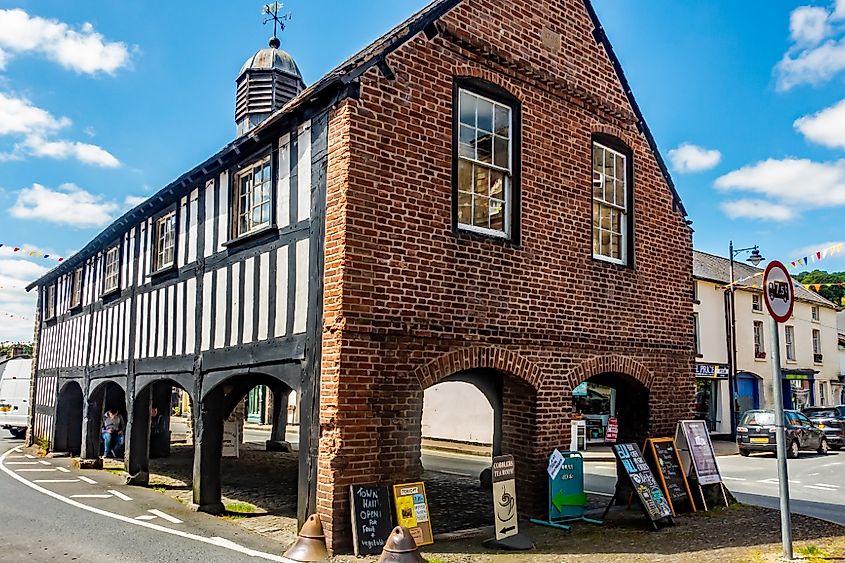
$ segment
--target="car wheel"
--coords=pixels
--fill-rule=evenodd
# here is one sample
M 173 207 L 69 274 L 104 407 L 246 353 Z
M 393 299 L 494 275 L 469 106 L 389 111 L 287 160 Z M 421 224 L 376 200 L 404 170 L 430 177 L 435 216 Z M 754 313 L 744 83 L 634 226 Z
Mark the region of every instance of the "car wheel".
M 793 459 L 798 458 L 800 450 L 799 444 L 797 440 L 793 440 L 790 444 L 787 453 L 787 457 Z
M 827 455 L 829 451 L 828 441 L 824 438 L 821 439 L 820 445 L 817 451 L 819 454 L 823 455 Z
M 750 455 L 750 451 L 746 449 L 740 448 L 739 450 L 739 454 L 744 457 L 748 457 Z

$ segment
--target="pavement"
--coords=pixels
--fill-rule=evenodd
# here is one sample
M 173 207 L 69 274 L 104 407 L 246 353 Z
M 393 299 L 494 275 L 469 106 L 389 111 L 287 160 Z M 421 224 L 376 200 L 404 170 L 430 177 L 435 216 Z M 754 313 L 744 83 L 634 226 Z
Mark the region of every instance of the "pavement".
M 216 517 L 191 511 L 185 506 L 153 490 L 123 485 L 122 477 L 106 471 L 87 471 L 70 468 L 70 459 L 41 459 L 24 452 L 22 440 L 13 439 L 5 432 L 1 432 L 0 440 L 0 562 L 99 561 L 150 563 L 200 561 L 207 563 L 265 560 L 287 561 L 279 555 L 284 547 L 271 540 L 244 530 Z

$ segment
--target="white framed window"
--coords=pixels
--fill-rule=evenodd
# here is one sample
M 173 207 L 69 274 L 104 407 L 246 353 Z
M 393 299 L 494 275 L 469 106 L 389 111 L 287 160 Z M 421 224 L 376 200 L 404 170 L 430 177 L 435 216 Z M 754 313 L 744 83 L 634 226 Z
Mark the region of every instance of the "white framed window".
M 627 156 L 600 143 L 593 141 L 593 180 L 593 257 L 621 264 L 628 262 L 628 185 L 627 171 L 628 167 Z
M 459 89 L 457 109 L 458 114 L 457 181 L 457 225 L 459 229 L 471 231 L 502 238 L 510 238 L 513 230 L 513 210 L 514 116 L 513 107 L 465 89 Z
M 172 211 L 156 219 L 155 225 L 155 248 L 154 267 L 156 271 L 161 271 L 174 265 L 176 227 L 176 212 Z
M 105 257 L 104 280 L 103 292 L 106 293 L 119 289 L 119 246 L 114 246 L 106 251 Z
M 754 346 L 755 358 L 764 360 L 766 351 L 765 346 L 763 321 L 754 321 L 753 326 Z
M 81 305 L 82 299 L 82 288 L 83 270 L 81 267 L 75 269 L 72 274 L 71 281 L 71 291 L 70 308 L 72 309 Z
M 762 299 L 762 294 L 752 294 L 752 311 L 757 312 L 763 312 Z
M 694 333 L 695 347 L 696 355 L 701 355 L 700 336 L 699 317 L 699 313 L 693 313 L 693 325 Z
M 234 179 L 233 224 L 232 230 L 233 238 L 239 238 L 261 230 L 271 225 L 272 217 L 272 173 L 271 158 L 269 155 L 257 162 L 248 166 L 237 174 Z
M 46 286 L 45 299 L 45 320 L 53 319 L 56 315 L 56 287 L 54 284 Z
M 789 361 L 796 361 L 795 341 L 794 326 L 786 325 L 785 330 L 786 359 Z
M 818 384 L 818 397 L 817 406 L 827 406 L 827 382 L 819 381 Z
M 815 322 L 819 322 L 820 318 L 819 306 L 812 306 L 811 309 L 811 316 L 813 321 Z

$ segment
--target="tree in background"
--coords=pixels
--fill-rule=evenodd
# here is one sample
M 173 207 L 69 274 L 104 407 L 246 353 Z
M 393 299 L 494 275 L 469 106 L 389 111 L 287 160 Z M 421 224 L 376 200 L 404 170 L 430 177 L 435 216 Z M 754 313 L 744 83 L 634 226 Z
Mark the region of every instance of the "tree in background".
M 2 342 L 0 345 L 0 359 L 6 358 L 10 350 L 14 347 L 23 349 L 22 353 L 26 355 L 32 356 L 33 351 L 33 347 L 31 343 L 22 343 Z
M 817 292 L 818 294 L 839 306 L 845 305 L 844 297 L 845 299 L 845 272 L 837 272 L 829 273 L 825 271 L 818 270 L 814 270 L 810 272 L 803 272 L 792 277 L 802 284 L 829 284 L 844 283 L 840 286 L 836 285 L 823 285 Z M 816 291 L 814 287 L 809 289 Z

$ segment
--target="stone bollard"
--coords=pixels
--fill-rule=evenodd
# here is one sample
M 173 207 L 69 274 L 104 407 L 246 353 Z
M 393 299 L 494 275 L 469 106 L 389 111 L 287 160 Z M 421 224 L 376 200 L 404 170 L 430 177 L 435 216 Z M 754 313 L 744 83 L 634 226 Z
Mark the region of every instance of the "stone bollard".
M 285 552 L 284 557 L 297 562 L 308 562 L 323 561 L 328 559 L 328 553 L 325 541 L 325 537 L 319 515 L 313 514 L 306 521 L 299 533 L 297 541 Z
M 386 542 L 381 556 L 377 563 L 428 563 L 419 553 L 415 541 L 407 528 L 397 526 L 391 533 Z

